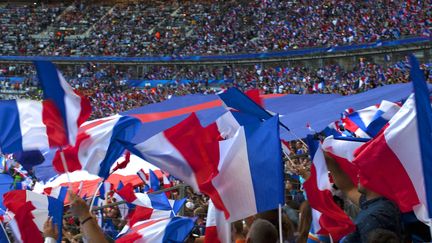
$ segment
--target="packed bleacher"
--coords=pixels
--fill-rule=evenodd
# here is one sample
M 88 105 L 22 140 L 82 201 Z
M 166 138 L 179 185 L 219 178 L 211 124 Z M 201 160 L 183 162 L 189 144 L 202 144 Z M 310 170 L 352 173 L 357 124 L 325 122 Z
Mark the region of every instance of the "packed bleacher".
M 296 67 L 273 65 L 265 68 L 259 65 L 240 67 L 236 67 L 233 71 L 231 66 L 202 68 L 197 69 L 192 66 L 186 66 L 174 68 L 173 66 L 152 66 L 142 77 L 143 83 L 147 80 L 170 80 L 171 82 L 163 85 L 138 87 L 131 85 L 128 81 L 134 71 L 131 67 L 125 70 L 113 65 L 96 65 L 91 63 L 72 67 L 67 65 L 64 69 L 64 74 L 71 85 L 89 98 L 93 108 L 92 118 L 98 118 L 139 107 L 144 105 L 163 101 L 175 96 L 181 96 L 191 94 L 213 94 L 230 87 L 237 87 L 242 90 L 259 89 L 265 94 L 311 94 L 315 93 L 348 95 L 363 92 L 383 85 L 408 82 L 409 78 L 407 62 L 402 60 L 387 67 L 361 59 L 359 63 L 350 70 L 346 70 L 339 65 L 328 65 L 321 68 Z M 21 96 L 40 100 L 40 93 L 35 70 L 32 65 L 9 64 L 1 66 L 0 83 L 0 90 L 22 91 Z M 421 68 L 425 72 L 428 82 L 432 82 L 431 63 L 425 63 Z M 219 84 L 209 84 L 208 80 L 215 79 L 225 81 Z M 17 97 L 12 93 L 3 93 L 4 98 Z M 19 78 L 21 81 L 12 81 L 11 77 Z M 180 80 L 189 80 L 189 83 L 181 83 Z
M 399 39 L 411 36 L 431 36 L 430 1 L 368 1 L 364 2 L 352 1 L 327 1 L 323 4 L 319 1 L 219 1 L 215 2 L 197 1 L 129 1 L 107 4 L 78 1 L 71 3 L 25 5 L 12 3 L 2 4 L 2 55 L 26 55 L 83 56 L 98 55 L 121 56 L 181 56 L 197 54 L 217 54 L 267 52 L 322 46 L 336 46 Z M 47 13 L 50 18 L 40 18 Z

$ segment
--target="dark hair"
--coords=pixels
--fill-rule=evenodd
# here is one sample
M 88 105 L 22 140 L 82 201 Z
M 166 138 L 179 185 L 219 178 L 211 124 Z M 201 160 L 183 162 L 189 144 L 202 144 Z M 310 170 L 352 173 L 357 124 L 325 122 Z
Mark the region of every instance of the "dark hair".
M 273 224 L 266 220 L 262 219 L 256 219 L 249 230 L 247 238 L 249 243 L 276 243 L 278 240 L 278 233 L 275 226 Z
M 368 243 L 401 243 L 401 241 L 395 233 L 389 230 L 379 228 L 372 231 L 368 234 Z

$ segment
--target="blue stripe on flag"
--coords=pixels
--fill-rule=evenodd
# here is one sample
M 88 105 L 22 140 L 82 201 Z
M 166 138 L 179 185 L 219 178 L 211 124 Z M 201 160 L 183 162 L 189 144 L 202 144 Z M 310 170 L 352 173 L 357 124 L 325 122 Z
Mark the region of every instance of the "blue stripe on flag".
M 358 112 L 355 112 L 351 114 L 347 117 L 351 120 L 361 129 L 364 131 L 366 131 L 366 127 Z M 355 132 L 354 130 L 353 132 Z
M 149 172 L 150 187 L 153 191 L 157 191 L 160 190 L 160 184 L 159 180 L 154 172 L 150 169 Z
M 181 209 L 185 203 L 187 198 L 186 197 L 184 198 L 179 200 L 175 200 L 172 209 L 175 215 L 176 214 L 181 210 Z
M 256 203 L 257 211 L 261 212 L 277 208 L 279 204 L 284 204 L 284 179 L 281 143 L 280 143 L 278 122 L 279 122 L 278 116 L 275 116 L 260 124 L 252 124 L 244 126 L 246 139 L 249 163 Z
M 311 161 L 313 161 L 314 157 L 319 146 L 319 142 L 315 139 L 314 140 L 314 135 L 308 135 L 306 139 L 306 142 L 308 146 L 309 153 L 311 157 Z
M 429 92 L 423 72 L 420 70 L 418 62 L 414 55 L 410 55 L 410 61 L 411 67 L 410 74 L 410 78 L 413 83 L 415 96 L 416 110 L 418 126 L 418 130 L 423 170 L 428 212 L 429 217 L 432 218 L 432 179 L 431 174 L 432 176 L 432 108 L 431 108 Z
M 53 221 L 53 223 L 57 225 L 58 231 L 58 238 L 57 242 L 60 243 L 62 239 L 62 232 L 63 212 L 63 201 L 61 201 L 55 198 L 48 196 L 47 195 L 48 201 L 48 215 L 52 217 Z
M 58 72 L 54 64 L 48 61 L 35 61 L 34 63 L 36 67 L 38 78 L 43 90 L 44 99 L 54 101 L 62 116 L 65 130 L 67 134 L 69 130 L 67 124 L 67 114 L 65 102 L 65 92 L 60 83 L 60 78 L 59 80 Z
M 150 198 L 152 206 L 153 209 L 164 210 L 172 210 L 172 208 L 167 197 L 165 193 L 160 193 L 158 194 L 148 194 L 149 199 Z
M 175 242 L 184 242 L 194 227 L 195 223 L 195 219 L 189 218 L 177 217 L 173 217 L 166 227 L 162 243 Z
M 257 104 L 251 99 L 239 90 L 236 88 L 231 88 L 219 95 L 220 99 L 223 101 L 226 106 L 237 110 L 257 117 L 264 120 L 271 118 L 273 116 Z
M 136 133 L 141 127 L 141 122 L 136 118 L 128 116 L 123 116 L 119 118 L 119 119 L 112 129 L 113 129 L 111 138 L 110 139 L 110 144 L 107 150 L 106 156 L 100 164 L 100 170 L 98 176 L 106 179 L 110 175 L 110 171 L 111 167 L 115 162 L 124 152 L 125 148 L 118 140 L 122 140 L 129 141 L 134 137 Z
M 22 137 L 20 125 L 19 113 L 17 103 L 17 101 L 13 100 L 0 100 L 0 125 L 1 129 L 0 136 L 0 148 L 3 153 L 11 153 L 23 150 L 22 143 Z

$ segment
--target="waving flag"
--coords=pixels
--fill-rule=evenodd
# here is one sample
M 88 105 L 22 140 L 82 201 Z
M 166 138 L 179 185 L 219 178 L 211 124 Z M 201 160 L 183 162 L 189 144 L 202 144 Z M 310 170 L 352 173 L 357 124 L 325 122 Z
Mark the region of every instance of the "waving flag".
M 215 208 L 211 200 L 210 199 L 208 208 L 206 225 L 205 236 L 205 243 L 228 243 L 232 242 L 231 239 L 231 223 L 227 222 L 224 216 L 223 212 Z
M 0 125 L 2 129 L 0 136 L 0 148 L 3 153 L 12 153 L 20 151 L 26 151 L 44 149 L 52 147 L 59 147 L 67 144 L 67 138 L 64 127 L 62 125 L 62 119 L 58 110 L 52 101 L 47 101 L 41 102 L 28 100 L 0 100 Z
M 366 141 L 353 138 L 346 138 L 348 137 L 341 138 L 337 138 L 330 136 L 323 141 L 322 148 L 329 156 L 331 156 L 340 167 L 350 178 L 354 185 L 358 185 L 358 170 L 357 166 L 353 164 L 354 157 L 354 153 L 356 149 L 363 145 Z
M 74 146 L 80 125 L 88 119 L 91 113 L 91 109 L 90 102 L 85 98 L 75 93 L 70 85 L 66 81 L 61 73 L 56 68 L 53 63 L 46 61 L 36 61 L 35 64 L 39 80 L 42 86 L 44 96 L 44 100 L 48 100 L 54 103 L 60 113 L 62 120 L 63 128 L 61 131 L 66 133 L 66 141 L 65 145 L 69 144 Z
M 162 210 L 172 210 L 172 208 L 168 200 L 168 199 L 164 193 L 156 194 L 139 193 L 135 193 L 132 185 L 130 184 L 126 184 L 125 186 L 118 191 L 117 192 L 126 202 L 139 206 L 140 206 Z
M 411 56 L 411 70 L 410 77 L 413 82 L 415 94 L 411 95 L 400 109 L 389 122 L 387 126 L 380 132 L 377 137 L 364 145 L 357 150 L 354 162 L 359 166 L 360 178 L 361 183 L 367 188 L 380 194 L 396 202 L 402 212 L 414 211 L 417 218 L 421 221 L 430 226 L 431 198 L 432 184 L 430 175 L 432 174 L 431 163 L 431 143 L 432 139 L 431 120 L 432 112 L 429 98 L 429 94 L 424 77 L 418 66 L 417 60 Z
M 55 198 L 63 202 L 64 202 L 66 197 L 68 188 L 64 186 L 60 186 L 55 188 L 49 187 L 44 188 L 43 193 L 48 196 Z
M 43 225 L 49 216 L 53 218 L 53 222 L 57 225 L 59 234 L 57 242 L 61 242 L 62 234 L 63 206 L 63 201 L 44 195 L 30 191 L 22 190 L 16 190 L 6 193 L 4 196 L 4 204 L 8 210 L 15 214 L 14 218 L 10 223 L 13 232 L 17 240 L 25 243 L 28 242 L 43 242 L 42 236 L 40 233 L 43 229 Z
M 194 226 L 194 219 L 179 217 L 170 218 L 149 220 L 138 222 L 133 225 L 125 235 L 116 240 L 117 243 L 143 243 L 150 242 L 154 243 L 177 242 L 184 242 L 192 230 Z
M 116 115 L 110 117 L 99 119 L 83 124 L 79 130 L 76 145 L 64 148 L 64 153 L 69 171 L 82 170 L 86 170 L 90 173 L 106 178 L 109 176 L 111 165 L 123 154 L 125 149 L 118 141 L 118 139 L 128 140 L 132 139 L 136 132 L 141 127 L 141 122 L 136 118 L 125 116 Z M 53 164 L 56 170 L 62 173 L 65 173 L 61 159 L 60 153 L 58 150 L 53 160 Z
M 262 123 L 249 124 L 239 128 L 235 135 L 229 139 L 221 141 L 217 139 L 210 140 L 209 138 L 216 138 L 210 132 L 201 126 L 196 116 L 193 114 L 177 125 L 157 135 L 142 143 L 135 145 L 125 143 L 129 150 L 177 178 L 184 181 L 194 189 L 209 195 L 216 207 L 224 211 L 225 215 L 230 222 L 241 219 L 260 212 L 276 208 L 284 200 L 283 173 L 283 167 L 278 125 L 278 117 L 274 117 Z M 275 186 L 266 187 L 267 183 Z M 267 197 L 270 193 L 273 197 Z M 240 209 L 237 205 L 243 205 Z M 266 183 L 262 182 L 265 177 Z
M 358 137 L 367 138 L 376 136 L 378 133 L 399 110 L 401 108 L 398 104 L 384 100 L 380 104 L 375 106 L 371 106 L 361 110 L 353 112 L 349 114 L 343 119 L 345 128 L 355 133 Z
M 319 235 L 330 235 L 334 241 L 339 241 L 343 236 L 347 235 L 355 230 L 355 226 L 350 219 L 338 205 L 333 200 L 333 196 L 331 190 L 332 186 L 329 180 L 328 171 L 325 160 L 324 154 L 318 141 L 313 139 L 313 136 L 309 135 L 307 139 L 309 149 L 312 159 L 311 174 L 307 181 L 303 185 L 307 195 L 311 208 L 319 212 L 314 219 L 317 223 L 315 227 L 315 233 Z
M 272 115 L 253 100 L 236 88 L 231 88 L 223 93 L 219 94 L 219 98 L 222 100 L 226 107 L 231 108 L 238 111 L 254 116 L 262 120 L 270 119 Z

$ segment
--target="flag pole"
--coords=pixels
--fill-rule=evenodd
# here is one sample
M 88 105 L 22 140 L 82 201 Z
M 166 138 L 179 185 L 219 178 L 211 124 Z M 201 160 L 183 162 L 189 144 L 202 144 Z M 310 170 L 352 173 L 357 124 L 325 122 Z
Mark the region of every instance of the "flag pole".
M 66 173 L 68 181 L 69 189 L 70 190 L 72 190 L 72 185 L 70 175 L 66 161 L 64 153 L 63 148 L 60 148 L 60 155 L 63 167 Z
M 282 224 L 282 207 L 280 203 L 278 207 L 279 225 L 279 236 L 280 240 L 279 242 L 283 243 L 283 239 Z
M 104 182 L 103 180 L 101 181 L 100 181 L 98 185 L 94 194 L 93 195 L 89 209 L 90 214 L 92 212 L 92 208 L 96 197 L 97 193 L 100 189 Z

